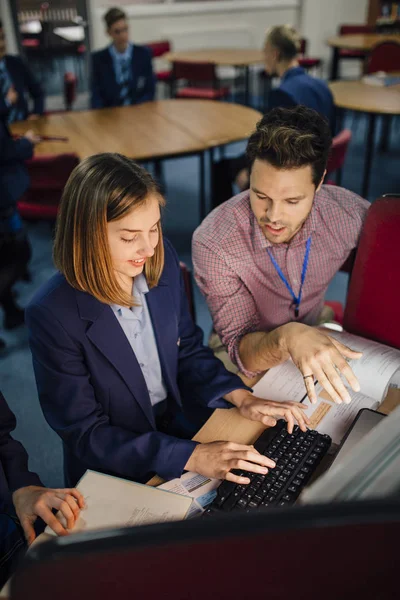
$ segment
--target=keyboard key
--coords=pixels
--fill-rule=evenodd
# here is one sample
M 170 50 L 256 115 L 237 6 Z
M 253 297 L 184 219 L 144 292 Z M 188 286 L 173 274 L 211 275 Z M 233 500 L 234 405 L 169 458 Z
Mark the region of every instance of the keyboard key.
M 298 477 L 293 480 L 293 485 L 294 485 L 298 486 L 302 484 L 302 479 L 304 478 L 304 474 L 302 478 L 300 478 Z
M 310 456 L 310 458 L 315 460 L 316 459 L 318 458 L 318 454 L 314 452 L 312 452 Z
M 250 501 L 248 504 L 248 508 L 257 508 L 259 504 L 253 501 Z
M 288 489 L 289 492 L 297 493 L 298 489 L 298 487 L 292 484 Z
M 281 475 L 279 478 L 279 481 L 283 483 L 286 483 L 288 479 L 289 478 L 285 475 Z
M 242 507 L 240 508 L 245 508 L 247 506 L 247 502 L 244 498 L 240 498 L 237 504 L 237 506 Z

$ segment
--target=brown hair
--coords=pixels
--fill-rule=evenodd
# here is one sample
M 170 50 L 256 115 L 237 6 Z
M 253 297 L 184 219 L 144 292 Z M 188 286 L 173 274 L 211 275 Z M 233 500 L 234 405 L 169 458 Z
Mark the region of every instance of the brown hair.
M 263 160 L 280 169 L 294 169 L 309 165 L 312 169 L 313 183 L 317 187 L 321 181 L 326 167 L 332 140 L 329 124 L 327 120 L 314 110 L 301 105 L 291 108 L 275 108 L 269 111 L 258 123 L 255 131 L 249 139 L 246 151 L 250 169 L 256 159 Z
M 72 172 L 63 191 L 56 227 L 56 233 L 53 251 L 54 261 L 56 266 L 72 287 L 90 294 L 103 303 L 130 306 L 134 304 L 133 298 L 125 293 L 120 287 L 115 275 L 110 254 L 107 233 L 107 222 L 119 220 L 133 209 L 146 203 L 149 194 L 158 194 L 160 206 L 164 206 L 165 202 L 152 176 L 143 168 L 127 157 L 113 153 L 102 153 L 85 158 Z M 144 272 L 150 289 L 158 284 L 164 264 L 164 250 L 161 227 L 159 223 L 159 239 L 154 255 L 145 263 Z
M 107 27 L 107 29 L 109 29 L 118 21 L 122 19 L 126 19 L 127 17 L 125 12 L 121 9 L 117 7 L 114 7 L 109 9 L 103 17 Z
M 279 53 L 279 61 L 289 61 L 294 59 L 300 51 L 301 43 L 300 36 L 294 28 L 288 25 L 274 26 L 268 30 L 266 35 L 265 44 L 268 43 L 276 49 Z

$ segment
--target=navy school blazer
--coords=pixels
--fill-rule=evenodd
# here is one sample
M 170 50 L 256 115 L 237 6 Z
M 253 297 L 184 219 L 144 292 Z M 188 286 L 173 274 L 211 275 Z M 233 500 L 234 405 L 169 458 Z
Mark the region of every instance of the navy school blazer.
M 41 486 L 42 484 L 38 476 L 34 473 L 29 471 L 28 466 L 28 456 L 22 444 L 13 438 L 9 433 L 16 428 L 16 420 L 15 416 L 8 406 L 4 397 L 0 391 L 0 512 L 7 512 L 12 510 L 12 500 L 11 493 L 20 488 L 32 485 Z
M 91 65 L 91 108 L 95 109 L 100 108 L 121 106 L 120 89 L 117 81 L 112 57 L 108 47 L 92 54 Z M 155 78 L 152 66 L 152 55 L 150 49 L 145 46 L 137 45 L 133 45 L 132 63 L 132 86 L 134 91 L 134 95 L 132 104 L 136 104 L 153 100 L 155 93 Z
M 157 473 L 165 479 L 179 477 L 195 447 L 195 441 L 176 438 L 157 431 L 154 414 L 144 377 L 134 353 L 110 306 L 102 303 L 87 293 L 73 289 L 61 274 L 56 274 L 35 294 L 26 311 L 35 374 L 40 402 L 46 419 L 63 441 L 67 486 L 74 485 L 87 468 L 142 482 Z M 163 375 L 170 399 L 179 408 L 189 412 L 197 407 L 231 408 L 231 404 L 222 399 L 225 394 L 239 388 L 247 389 L 239 377 L 227 371 L 220 360 L 215 358 L 211 350 L 202 344 L 203 332 L 194 324 L 190 315 L 177 255 L 170 243 L 165 238 L 165 265 L 158 285 L 149 291 L 146 297 L 153 324 Z
M 18 95 L 18 100 L 16 106 L 23 116 L 23 119 L 26 119 L 29 113 L 26 97 L 27 91 L 32 98 L 34 103 L 32 113 L 42 115 L 44 111 L 44 106 L 45 100 L 44 93 L 40 85 L 36 80 L 27 64 L 18 56 L 5 55 L 5 64 L 11 80 Z M 4 97 L 0 95 L 0 113 L 3 117 L 8 115 L 10 108 L 5 101 Z

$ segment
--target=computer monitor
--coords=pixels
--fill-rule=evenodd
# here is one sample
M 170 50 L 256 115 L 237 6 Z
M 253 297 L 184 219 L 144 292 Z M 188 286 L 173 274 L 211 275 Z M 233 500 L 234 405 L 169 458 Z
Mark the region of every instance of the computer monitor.
M 395 496 L 400 497 L 400 405 L 387 417 L 382 420 L 348 453 L 338 463 L 334 463 L 329 470 L 303 492 L 300 499 L 301 504 L 336 502 L 386 498 Z

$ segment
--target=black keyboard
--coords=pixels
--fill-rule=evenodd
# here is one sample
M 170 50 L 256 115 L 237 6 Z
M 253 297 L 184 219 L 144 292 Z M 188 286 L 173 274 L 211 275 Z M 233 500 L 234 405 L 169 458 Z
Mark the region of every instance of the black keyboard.
M 283 506 L 293 504 L 327 452 L 331 444 L 331 437 L 311 429 L 303 433 L 296 424 L 292 434 L 287 433 L 287 423 L 283 420 L 279 420 L 276 426 L 265 430 L 254 445 L 257 451 L 270 458 L 276 463 L 276 467 L 272 469 L 265 475 L 235 470 L 233 473 L 250 478 L 250 483 L 246 485 L 238 484 L 224 480 L 217 490 L 217 496 L 204 512 L 203 516 L 211 515 L 221 511 L 242 510 L 247 512 L 270 506 Z

